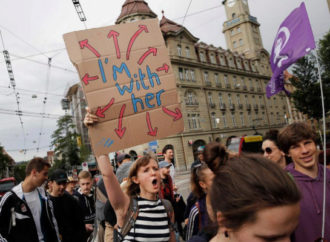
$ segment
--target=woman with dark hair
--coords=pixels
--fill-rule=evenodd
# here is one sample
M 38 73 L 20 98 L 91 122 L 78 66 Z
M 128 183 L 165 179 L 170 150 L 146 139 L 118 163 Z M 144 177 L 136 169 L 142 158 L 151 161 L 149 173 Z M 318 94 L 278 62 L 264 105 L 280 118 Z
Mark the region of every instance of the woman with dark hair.
M 208 225 L 209 220 L 206 208 L 206 195 L 212 184 L 212 180 L 214 175 L 212 171 L 208 167 L 204 162 L 193 167 L 191 174 L 191 186 L 192 192 L 196 199 L 195 203 L 192 207 L 190 211 L 189 216 L 187 227 L 186 240 L 188 241 L 191 237 L 195 235 Z
M 281 150 L 279 149 L 278 142 L 278 135 L 279 131 L 274 129 L 268 131 L 263 139 L 262 148 L 263 153 L 265 157 L 271 160 L 276 163 L 283 169 L 286 167 L 287 163 L 285 153 Z
M 207 145 L 205 153 L 206 162 L 210 168 L 214 173 L 213 183 L 211 188 L 207 195 L 207 209 L 210 218 L 215 225 L 217 233 L 210 241 L 212 242 L 233 241 L 243 242 L 250 241 L 290 241 L 290 236 L 294 230 L 298 223 L 300 211 L 299 204 L 300 198 L 300 194 L 294 182 L 290 176 L 277 165 L 259 155 L 242 155 L 229 158 L 225 148 L 217 143 L 212 143 Z M 189 241 L 208 241 L 198 238 L 194 238 Z
M 154 158 L 149 155 L 145 155 L 137 160 L 131 165 L 125 191 L 125 193 L 121 188 L 119 183 L 113 171 L 108 155 L 100 155 L 97 159 L 98 165 L 103 177 L 104 183 L 109 200 L 115 212 L 117 219 L 118 231 L 122 233 L 121 228 L 126 227 L 126 218 L 131 216 L 131 209 L 130 205 L 133 198 L 137 200 L 138 213 L 133 224 L 128 232 L 121 241 L 153 241 L 175 241 L 174 232 L 171 225 L 174 221 L 174 217 L 173 208 L 171 208 L 171 214 L 168 214 L 168 207 L 171 206 L 168 201 L 166 208 L 165 201 L 161 200 L 158 196 L 160 188 L 160 174 L 158 164 Z M 97 117 L 88 112 L 84 121 L 85 125 L 91 125 L 97 121 Z

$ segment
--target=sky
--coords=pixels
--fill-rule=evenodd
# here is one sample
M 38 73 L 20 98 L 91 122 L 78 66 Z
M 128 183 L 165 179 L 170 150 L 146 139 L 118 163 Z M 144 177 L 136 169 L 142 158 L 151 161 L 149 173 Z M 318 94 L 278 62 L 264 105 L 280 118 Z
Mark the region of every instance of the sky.
M 8 87 L 10 81 L 3 55 L 0 53 L 0 145 L 17 161 L 28 160 L 35 156 L 45 156 L 50 147 L 52 134 L 56 128 L 56 122 L 58 117 L 65 114 L 60 103 L 70 86 L 78 82 L 78 74 L 68 58 L 62 36 L 65 33 L 85 29 L 84 25 L 79 19 L 71 0 L 35 0 L 23 1 L 1 0 L 2 6 L 0 10 L 0 27 L 2 38 L 0 45 L 0 50 L 6 50 L 10 53 L 11 63 L 16 85 L 16 96 L 13 89 Z M 161 18 L 163 9 L 166 17 L 184 26 L 195 36 L 207 44 L 212 44 L 217 47 L 227 48 L 222 30 L 223 23 L 226 19 L 225 10 L 221 0 L 146 0 L 153 11 Z M 301 0 L 249 0 L 250 15 L 257 17 L 259 23 L 264 46 L 270 53 L 274 38 L 280 24 L 292 10 L 300 5 Z M 112 25 L 119 15 L 124 0 L 79 0 L 87 19 L 86 24 L 87 28 L 94 28 Z M 305 2 L 316 41 L 330 30 L 330 15 L 326 0 L 310 0 Z M 14 115 L 18 108 L 17 101 L 23 116 Z M 41 113 L 46 113 L 43 119 Z M 51 61 L 49 66 L 49 57 Z

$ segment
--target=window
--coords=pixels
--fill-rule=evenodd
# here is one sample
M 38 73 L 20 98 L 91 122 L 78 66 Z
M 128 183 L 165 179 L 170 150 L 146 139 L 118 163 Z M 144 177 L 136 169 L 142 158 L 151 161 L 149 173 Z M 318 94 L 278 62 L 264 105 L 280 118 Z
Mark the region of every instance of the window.
M 237 42 L 235 41 L 233 41 L 233 47 L 236 48 L 237 48 Z
M 188 47 L 185 48 L 186 56 L 188 59 L 190 56 L 190 48 Z
M 259 96 L 259 104 L 262 105 L 263 105 L 262 98 L 262 96 Z
M 212 94 L 210 91 L 208 94 L 208 100 L 209 104 L 213 104 Z
M 194 83 L 196 81 L 195 76 L 194 70 L 190 70 L 191 78 Z
M 241 101 L 240 103 L 240 94 L 238 94 L 236 95 L 237 105 L 240 105 Z
M 237 67 L 240 69 L 242 69 L 242 67 L 240 59 L 237 59 Z
M 235 116 L 235 113 L 233 112 L 232 111 L 231 116 L 233 127 L 237 127 Z
M 244 100 L 247 105 L 249 103 L 248 98 L 248 96 L 246 95 L 244 95 Z
M 252 125 L 252 116 L 250 110 L 247 114 L 248 120 L 248 124 L 251 125 Z
M 231 31 L 231 35 L 234 35 L 235 34 L 235 30 L 233 28 Z
M 233 83 L 234 87 L 237 87 L 238 86 L 237 81 L 237 80 L 236 76 L 233 76 Z
M 233 13 L 232 16 L 233 19 L 237 18 L 236 17 L 236 13 Z
M 200 57 L 200 60 L 203 62 L 205 62 L 205 56 L 203 52 L 201 52 L 199 53 Z
M 234 63 L 232 58 L 229 58 L 229 65 L 230 67 L 234 67 Z
M 249 79 L 250 90 L 254 89 L 252 79 Z
M 227 122 L 226 118 L 225 113 L 222 113 L 221 120 L 222 118 L 223 127 L 225 128 L 229 127 L 227 126 Z
M 243 39 L 239 39 L 239 44 L 241 47 L 244 43 L 243 44 Z
M 215 57 L 212 53 L 210 56 L 210 59 L 212 64 L 216 64 Z
M 178 56 L 181 56 L 182 55 L 181 50 L 181 45 L 177 45 L 177 52 Z
M 218 74 L 216 72 L 214 75 L 215 83 L 218 84 L 220 83 Z
M 256 100 L 254 95 L 252 95 L 252 101 L 255 106 L 256 104 Z
M 182 82 L 183 78 L 183 69 L 179 67 L 178 71 L 179 69 L 179 78 Z
M 277 100 L 275 96 L 273 100 L 274 106 L 277 106 Z
M 217 128 L 217 120 L 215 112 L 212 112 L 211 114 L 211 118 L 212 128 Z
M 228 97 L 229 105 L 232 105 L 232 101 L 231 94 L 228 94 Z
M 188 82 L 190 80 L 189 75 L 189 70 L 187 69 L 185 69 L 185 77 Z
M 242 76 L 241 83 L 241 84 L 243 88 L 247 85 L 245 85 L 245 81 L 243 77 Z
M 186 104 L 189 105 L 198 105 L 197 98 L 194 92 L 190 91 L 187 91 L 185 96 Z
M 224 84 L 227 85 L 229 84 L 228 80 L 228 76 L 226 75 L 224 75 Z
M 220 64 L 222 65 L 226 65 L 225 60 L 223 55 L 220 55 Z
M 208 72 L 204 72 L 204 81 L 209 83 L 208 74 Z
M 244 126 L 245 125 L 243 112 L 241 112 L 240 115 L 241 126 Z
M 237 27 L 237 32 L 240 33 L 241 32 L 240 27 Z
M 219 104 L 222 105 L 223 103 L 223 98 L 221 93 L 219 93 Z
M 192 129 L 198 129 L 202 126 L 200 126 L 200 121 L 199 119 L 200 115 L 198 114 L 192 114 L 190 115 L 191 119 L 190 117 L 189 128 Z

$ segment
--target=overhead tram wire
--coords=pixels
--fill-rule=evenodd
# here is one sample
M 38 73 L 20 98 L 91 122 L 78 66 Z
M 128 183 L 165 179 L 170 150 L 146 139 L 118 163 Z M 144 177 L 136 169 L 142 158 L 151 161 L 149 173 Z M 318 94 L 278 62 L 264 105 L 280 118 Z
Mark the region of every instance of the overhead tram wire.
M 48 96 L 48 91 L 50 78 L 51 64 L 52 59 L 50 57 L 48 60 L 48 68 L 47 72 L 46 87 L 45 94 L 42 107 L 42 114 L 44 114 L 46 109 L 47 100 Z M 44 116 L 42 116 L 41 122 L 41 126 L 38 138 L 38 142 L 37 151 L 38 153 L 39 151 L 40 142 L 43 130 L 44 118 Z
M 20 103 L 19 98 L 20 100 L 19 94 L 16 90 L 16 84 L 13 72 L 9 53 L 5 48 L 4 40 L 3 39 L 2 32 L 0 31 L 1 38 L 3 47 L 3 53 L 6 64 L 7 70 L 9 77 L 10 81 L 10 85 L 13 89 L 16 99 L 17 108 L 17 112 L 16 114 L 19 118 L 20 123 L 22 130 L 23 135 L 24 147 L 25 149 L 26 144 L 26 140 L 25 133 L 24 124 L 21 117 Z
M 45 94 L 45 92 L 44 92 L 33 90 L 18 88 L 16 88 L 16 90 L 25 92 L 29 92 L 35 94 Z M 48 95 L 59 96 L 57 97 L 61 97 L 64 95 L 53 93 L 49 93 L 48 91 Z M 4 86 L 0 85 L 0 88 L 4 88 L 8 89 L 8 86 Z
M 201 13 L 202 13 L 213 10 L 214 9 L 222 7 L 221 5 L 218 5 L 216 6 L 202 10 L 189 14 L 186 15 L 181 17 L 175 18 L 172 20 L 177 20 L 187 17 L 189 17 L 200 14 Z
M 1 108 L 0 107 L 0 112 L 1 114 L 12 115 L 16 115 L 30 117 L 34 117 L 39 118 L 41 117 L 49 119 L 57 119 L 62 116 L 58 114 L 41 113 L 33 112 L 30 111 L 14 110 L 7 109 Z
M 186 11 L 184 16 L 183 19 L 181 26 L 182 25 L 183 27 L 184 23 L 184 22 L 190 7 L 192 2 L 192 0 L 190 0 L 189 4 Z

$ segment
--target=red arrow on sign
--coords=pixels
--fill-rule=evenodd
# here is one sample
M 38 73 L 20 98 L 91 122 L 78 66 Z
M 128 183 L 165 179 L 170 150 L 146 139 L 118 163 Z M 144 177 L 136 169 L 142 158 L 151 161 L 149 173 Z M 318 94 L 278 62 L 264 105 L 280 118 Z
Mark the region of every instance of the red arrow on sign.
M 159 128 L 155 127 L 153 130 L 150 119 L 150 115 L 149 112 L 146 112 L 146 119 L 148 127 L 149 132 L 147 134 L 151 136 L 156 136 L 157 134 L 157 129 Z
M 99 117 L 103 118 L 105 117 L 104 112 L 108 110 L 112 105 L 114 103 L 114 99 L 113 97 L 110 101 L 104 108 L 98 107 L 96 112 L 95 115 Z
M 88 85 L 89 83 L 89 81 L 97 80 L 98 78 L 98 76 L 94 76 L 90 77 L 88 73 L 87 73 L 83 76 L 82 81 L 85 85 Z
M 89 44 L 88 43 L 88 39 L 84 39 L 86 40 L 79 41 L 80 47 L 82 50 L 85 46 L 87 48 L 92 52 L 93 52 L 99 59 L 100 55 L 96 49 L 94 48 Z
M 123 104 L 121 108 L 120 114 L 119 117 L 118 129 L 115 129 L 116 134 L 118 135 L 120 139 L 122 138 L 126 130 L 126 127 L 122 128 L 122 122 L 123 116 L 126 106 L 126 104 Z
M 118 40 L 119 33 L 113 30 L 111 30 L 108 35 L 107 37 L 109 38 L 113 37 L 114 41 L 114 43 L 116 50 L 117 59 L 120 59 L 121 56 L 119 47 Z
M 172 111 L 164 107 L 162 107 L 163 112 L 173 117 L 174 117 L 173 121 L 176 121 L 182 118 L 182 114 L 179 108 L 176 108 L 174 113 L 173 111 Z
M 137 30 L 135 34 L 131 37 L 127 50 L 126 57 L 127 60 L 129 60 L 131 48 L 132 48 L 133 44 L 138 36 L 144 31 L 147 33 L 148 33 L 148 30 L 146 25 L 139 25 L 139 30 Z
M 167 73 L 168 73 L 169 67 L 165 62 L 163 65 L 163 66 L 156 69 L 158 71 L 163 71 L 163 70 Z
M 153 56 L 156 56 L 157 52 L 157 48 L 150 47 L 149 46 L 148 51 L 145 52 L 140 58 L 138 62 L 138 63 L 140 66 L 148 55 L 153 54 Z

